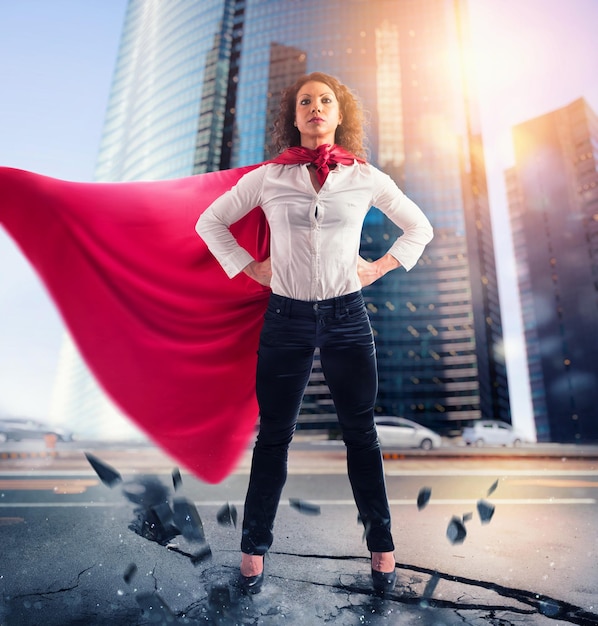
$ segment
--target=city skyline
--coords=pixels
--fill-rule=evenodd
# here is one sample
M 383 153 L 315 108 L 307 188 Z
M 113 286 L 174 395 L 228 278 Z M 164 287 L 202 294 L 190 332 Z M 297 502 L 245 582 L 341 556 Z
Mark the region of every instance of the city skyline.
M 106 118 L 96 175 L 98 180 L 128 180 L 182 177 L 208 170 L 250 165 L 269 157 L 268 108 L 278 110 L 280 90 L 306 72 L 321 71 L 333 73 L 358 93 L 370 118 L 367 131 L 370 160 L 395 178 L 406 194 L 425 210 L 437 233 L 414 272 L 400 273 L 393 279 L 382 280 L 363 291 L 377 341 L 379 382 L 376 413 L 409 416 L 430 427 L 455 432 L 463 421 L 492 416 L 510 422 L 508 395 L 492 235 L 476 103 L 466 86 L 472 84 L 471 67 L 461 62 L 468 50 L 469 26 L 465 0 L 450 5 L 441 0 L 381 0 L 367 5 L 360 0 L 333 0 L 325 7 L 315 0 L 293 5 L 272 0 L 173 0 L 168 6 L 154 0 L 134 0 L 130 3 Z M 106 405 L 102 396 L 91 392 L 81 365 L 72 364 L 59 379 L 71 381 L 69 402 L 51 408 L 51 417 L 80 428 L 109 423 L 108 417 L 84 417 L 83 413 Z M 336 414 L 316 356 L 313 377 L 306 393 L 300 422 L 335 423 Z M 394 228 L 374 210 L 366 218 L 361 238 L 363 256 L 376 259 L 387 251 Z
M 473 39 L 479 50 L 481 39 L 491 48 L 492 41 L 484 34 L 485 30 L 511 35 L 508 48 L 504 46 L 492 54 L 475 53 L 478 61 L 484 60 L 490 66 L 480 79 L 481 111 L 489 179 L 491 205 L 494 213 L 496 246 L 500 270 L 503 276 L 503 282 L 509 287 L 509 276 L 514 276 L 513 267 L 508 262 L 511 255 L 508 229 L 504 228 L 506 216 L 505 203 L 499 199 L 504 193 L 504 184 L 501 179 L 503 171 L 509 166 L 509 145 L 510 125 L 526 120 L 526 117 L 516 117 L 525 111 L 527 117 L 534 117 L 581 96 L 586 97 L 592 106 L 596 106 L 597 94 L 590 91 L 590 66 L 586 66 L 586 83 L 579 76 L 576 82 L 570 79 L 577 72 L 567 71 L 563 77 L 569 79 L 568 91 L 562 88 L 558 95 L 554 90 L 547 94 L 530 94 L 523 103 L 518 101 L 522 87 L 516 87 L 516 79 L 522 80 L 524 73 L 518 76 L 514 69 L 529 69 L 529 64 L 538 71 L 531 74 L 542 86 L 544 67 L 532 65 L 536 55 L 540 58 L 547 58 L 549 50 L 557 55 L 557 46 L 549 48 L 541 43 L 551 41 L 551 30 L 557 25 L 562 26 L 563 22 L 556 15 L 557 2 L 541 3 L 545 7 L 552 7 L 556 10 L 542 21 L 537 19 L 539 2 L 528 2 L 518 5 L 518 20 L 515 29 L 503 10 L 505 3 L 500 3 L 501 10 L 498 14 L 498 2 L 484 2 L 470 2 L 473 22 Z M 57 362 L 61 335 L 61 325 L 54 311 L 49 311 L 52 307 L 35 277 L 27 276 L 27 268 L 23 269 L 17 252 L 10 248 L 10 243 L 0 239 L 0 257 L 12 271 L 9 277 L 4 271 L 0 276 L 0 302 L 3 312 L 7 311 L 8 325 L 3 319 L 3 328 L 0 338 L 0 410 L 43 417 L 35 411 L 43 411 L 44 393 L 48 395 L 51 386 L 52 354 L 53 337 L 58 336 L 55 342 L 55 358 Z M 59 155 L 62 159 L 55 158 L 59 148 L 66 147 L 58 142 L 50 148 L 45 162 L 43 146 L 39 141 L 31 144 L 30 153 L 23 147 L 20 139 L 25 129 L 18 123 L 10 124 L 16 113 L 2 112 L 3 137 L 8 137 L 8 130 L 14 130 L 13 151 L 7 150 L 10 145 L 10 139 L 0 147 L 0 162 L 4 165 L 19 167 L 62 178 L 85 180 L 91 179 L 91 173 L 86 173 L 81 163 L 69 163 L 69 149 Z M 577 61 L 571 64 L 583 74 L 583 60 L 592 60 L 589 37 L 586 44 L 589 48 L 583 48 L 584 37 L 577 36 L 566 50 L 572 55 L 571 47 L 577 47 Z M 109 3 L 115 12 L 120 7 L 119 25 L 112 24 L 105 29 L 118 41 L 122 24 L 125 1 Z M 516 410 L 524 410 L 525 400 L 525 389 L 512 390 L 514 421 L 517 425 Z M 40 86 L 38 82 L 28 101 L 29 108 L 22 104 L 20 108 L 32 115 L 31 120 L 38 120 L 41 116 L 34 111 L 37 98 L 33 98 L 34 93 L 39 97 Z M 71 117 L 63 130 L 66 145 L 78 118 Z M 567 55 L 558 50 L 558 59 L 548 60 L 549 69 L 554 70 L 558 63 L 566 63 Z M 104 69 L 105 93 L 103 100 L 105 108 L 111 73 Z M 526 19 L 536 24 L 532 35 L 523 36 Z M 45 85 L 45 97 L 53 101 L 52 87 L 59 89 L 58 84 Z M 500 93 L 514 92 L 500 104 L 492 90 Z M 569 15 L 573 6 L 590 8 L 590 3 L 579 0 L 569 5 Z M 99 107 L 97 128 L 98 136 L 103 121 L 104 109 Z M 36 71 L 41 63 L 41 56 L 32 55 L 31 62 Z M 512 323 L 515 331 L 519 320 L 505 317 L 505 329 L 508 333 L 507 323 Z M 509 299 L 502 294 L 503 307 L 511 314 Z M 99 137 L 92 151 L 87 145 L 88 157 L 98 151 Z M 517 333 L 512 332 L 513 349 L 517 350 Z M 586 16 L 578 24 L 578 29 L 583 24 L 588 24 L 593 21 Z M 513 40 L 511 34 L 521 28 L 519 39 Z M 42 115 L 41 120 L 47 123 L 57 120 Z M 88 15 L 78 14 L 83 24 L 87 23 Z M 73 58 L 83 63 L 83 55 L 71 54 Z M 579 93 L 573 91 L 586 84 L 588 88 Z M 15 402 L 25 410 L 17 411 L 11 402 Z M 74 7 L 74 3 L 64 2 L 57 5 Z M 113 44 L 112 61 L 113 65 L 117 47 Z M 41 386 L 40 375 L 46 382 L 45 392 Z M 1 82 L 11 85 L 11 75 Z M 519 406 L 515 401 L 519 392 L 522 396 Z M 18 89 L 9 89 L 9 93 L 22 94 Z M 20 324 L 24 317 L 29 317 L 28 324 Z M 6 9 L 1 6 L 0 21 Z M 13 343 L 12 360 L 11 355 L 9 342 Z M 39 393 L 30 392 L 38 385 Z M 82 101 L 79 113 L 86 108 Z M 93 161 L 90 162 L 89 172 L 93 171 Z M 481 3 L 486 7 L 485 11 L 480 12 Z M 502 257 L 506 245 L 507 249 L 506 258 Z M 12 386 L 6 376 L 14 379 Z M 509 367 L 516 361 L 510 358 Z M 38 80 L 44 72 L 40 68 Z M 60 78 L 66 80 L 68 72 Z M 99 91 L 98 81 L 93 83 Z M 85 42 L 85 37 L 81 37 L 80 43 Z M 33 401 L 32 396 L 37 396 L 37 402 Z M 17 144 L 21 150 L 14 150 Z M 43 361 L 39 355 L 46 355 Z M 529 15 L 524 11 L 527 6 Z M 94 20 L 94 29 L 98 20 Z M 527 46 L 536 46 L 530 50 Z M 75 70 L 73 76 L 79 76 Z M 15 385 L 14 381 L 23 381 Z M 44 75 L 48 82 L 53 82 Z M 4 102 L 2 110 L 7 106 Z M 71 161 L 80 160 L 75 157 Z
M 538 441 L 592 441 L 598 438 L 595 350 L 598 331 L 596 312 L 598 284 L 596 280 L 596 251 L 598 204 L 596 189 L 598 183 L 596 149 L 598 142 L 598 116 L 582 97 L 568 106 L 520 124 L 514 130 L 516 163 L 507 173 L 508 196 L 512 223 L 529 366 L 529 371 Z

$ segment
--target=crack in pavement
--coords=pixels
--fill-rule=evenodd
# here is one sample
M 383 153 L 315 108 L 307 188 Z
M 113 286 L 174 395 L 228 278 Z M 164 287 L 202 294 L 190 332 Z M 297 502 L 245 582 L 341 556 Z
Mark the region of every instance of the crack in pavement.
M 19 600 L 31 597 L 44 597 L 67 592 L 71 591 L 75 589 L 79 586 L 81 577 L 86 573 L 94 568 L 96 566 L 95 564 L 91 566 L 86 568 L 77 574 L 75 582 L 71 586 L 62 588 L 56 590 L 48 591 L 43 591 L 33 592 L 25 594 L 17 594 L 8 599 Z
M 173 611 L 157 592 L 161 590 L 156 562 L 149 574 L 153 580 L 153 593 L 136 593 L 135 597 L 142 612 L 141 619 L 161 619 L 169 623 L 203 623 L 208 619 L 211 623 L 227 625 L 241 620 L 243 624 L 260 623 L 263 617 L 269 623 L 292 616 L 295 611 L 315 610 L 318 618 L 333 624 L 341 614 L 357 613 L 362 621 L 371 612 L 385 619 L 386 612 L 407 611 L 409 606 L 421 609 L 441 609 L 452 611 L 464 621 L 462 613 L 475 611 L 485 616 L 497 625 L 509 623 L 497 615 L 509 613 L 521 616 L 524 621 L 538 615 L 548 618 L 582 626 L 598 625 L 598 615 L 567 602 L 531 591 L 506 586 L 490 581 L 478 580 L 414 565 L 395 563 L 398 569 L 408 573 L 395 590 L 382 596 L 373 589 L 369 577 L 359 573 L 327 571 L 326 575 L 339 576 L 333 583 L 313 580 L 307 571 L 305 581 L 294 577 L 295 570 L 291 568 L 292 576 L 274 575 L 267 571 L 273 585 L 257 596 L 244 596 L 237 585 L 238 567 L 232 578 L 224 579 L 223 571 L 229 573 L 229 565 L 198 569 L 199 577 L 207 592 L 191 602 L 181 611 Z M 206 541 L 202 522 L 194 503 L 184 498 L 171 498 L 170 490 L 157 477 L 143 476 L 126 484 L 123 493 L 135 506 L 135 518 L 127 527 L 137 534 L 189 559 L 195 567 L 213 555 Z M 310 571 L 315 573 L 322 561 L 370 562 L 368 557 L 347 555 L 307 554 L 271 551 L 268 556 L 276 555 L 317 561 Z M 336 594 L 337 603 L 329 598 L 320 600 L 315 592 L 316 586 Z M 301 598 L 306 592 L 309 600 L 305 606 L 298 604 L 289 583 L 299 583 L 295 591 Z M 201 544 L 201 550 L 195 553 L 178 543 L 184 539 Z M 230 525 L 233 513 L 228 506 L 226 520 L 218 511 L 217 520 L 219 525 Z M 294 506 L 302 513 L 320 512 L 298 500 Z M 448 588 L 450 595 L 439 592 L 436 588 L 439 583 Z M 175 492 L 181 479 L 173 472 Z M 486 518 L 492 517 L 489 508 L 484 510 Z M 488 491 L 489 496 L 496 487 L 496 482 Z M 103 471 L 116 471 L 102 466 Z
M 386 599 L 409 605 L 419 605 L 425 602 L 427 606 L 434 608 L 444 608 L 456 610 L 472 610 L 509 611 L 524 615 L 538 614 L 552 619 L 565 620 L 570 623 L 582 626 L 598 625 L 598 615 L 566 601 L 535 592 L 506 586 L 490 581 L 479 580 L 414 565 L 396 563 L 396 567 L 401 570 L 410 571 L 428 575 L 432 578 L 441 579 L 450 582 L 479 588 L 494 592 L 502 597 L 519 602 L 531 608 L 525 609 L 513 606 L 465 603 L 426 597 L 425 593 L 420 597 L 410 597 L 394 592 L 385 595 Z M 286 552 L 273 552 L 272 554 L 310 559 L 366 561 L 370 560 L 361 556 L 339 555 L 305 554 Z M 355 585 L 317 583 L 310 581 L 302 581 L 312 584 L 332 587 L 341 590 L 354 592 L 372 596 L 377 594 L 372 590 Z
M 505 586 L 495 582 L 478 580 L 456 575 L 440 572 L 436 570 L 405 564 L 396 564 L 399 569 L 411 570 L 435 576 L 451 582 L 477 587 L 492 591 L 503 597 L 516 600 L 532 607 L 543 616 L 555 619 L 565 619 L 569 622 L 583 626 L 589 626 L 589 624 L 598 624 L 598 614 L 590 612 L 569 602 L 531 591 Z
M 156 570 L 158 565 L 156 562 L 153 567 L 149 572 L 149 574 L 153 580 L 154 586 L 154 592 L 158 592 L 159 588 L 159 584 L 158 579 L 156 575 Z

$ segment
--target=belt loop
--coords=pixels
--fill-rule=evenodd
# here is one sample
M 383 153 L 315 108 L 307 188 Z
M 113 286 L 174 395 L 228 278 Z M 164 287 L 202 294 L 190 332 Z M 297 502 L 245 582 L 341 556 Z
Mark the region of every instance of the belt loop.
M 275 309 L 276 313 L 283 316 L 287 316 L 289 309 L 289 304 L 290 300 L 284 296 L 280 296 L 276 294 L 272 294 L 272 299 Z
M 287 308 L 288 310 L 287 298 L 283 297 L 284 296 L 279 296 L 279 304 L 280 312 L 283 317 L 287 317 Z

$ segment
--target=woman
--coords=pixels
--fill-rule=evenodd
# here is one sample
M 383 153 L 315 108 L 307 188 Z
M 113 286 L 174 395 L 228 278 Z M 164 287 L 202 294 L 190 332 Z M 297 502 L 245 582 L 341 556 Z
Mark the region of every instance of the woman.
M 319 347 L 322 368 L 334 402 L 347 452 L 348 472 L 358 510 L 365 527 L 374 588 L 382 592 L 392 590 L 396 580 L 393 538 L 380 449 L 374 422 L 377 376 L 375 346 L 361 290 L 398 266 L 411 269 L 432 237 L 432 228 L 420 209 L 397 188 L 390 178 L 363 160 L 363 116 L 360 105 L 350 91 L 335 78 L 318 72 L 303 77 L 285 92 L 275 129 L 275 144 L 286 152 L 242 177 L 235 187 L 216 200 L 199 218 L 196 229 L 230 278 L 242 272 L 272 290 L 259 343 L 256 383 L 260 420 L 244 511 L 240 584 L 247 592 L 258 593 L 263 583 L 264 555 L 272 544 L 275 515 L 287 474 L 287 453 L 311 370 L 315 348 Z M 365 216 L 372 205 L 380 209 L 404 231 L 386 254 L 372 263 L 359 257 L 360 234 Z M 260 263 L 238 244 L 228 228 L 257 205 L 262 207 L 271 231 L 271 256 Z

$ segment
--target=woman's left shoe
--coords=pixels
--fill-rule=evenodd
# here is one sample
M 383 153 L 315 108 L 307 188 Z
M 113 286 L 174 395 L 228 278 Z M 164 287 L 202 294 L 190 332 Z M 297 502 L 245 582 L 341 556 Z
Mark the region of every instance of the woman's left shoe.
M 382 572 L 372 569 L 371 571 L 373 586 L 375 591 L 383 594 L 394 591 L 396 581 L 396 571 L 388 572 Z
M 260 592 L 264 581 L 264 572 L 263 565 L 264 557 L 261 555 L 262 565 L 262 571 L 258 574 L 246 576 L 239 572 L 237 583 L 242 592 L 254 595 Z M 248 555 L 242 554 L 242 561 L 249 560 L 247 561 L 256 560 L 256 555 Z M 249 571 L 257 569 L 255 568 L 256 562 L 250 562 L 248 567 Z
M 264 574 L 263 570 L 260 574 L 252 576 L 244 576 L 239 573 L 238 582 L 239 587 L 244 593 L 248 593 L 253 595 L 259 593 L 263 584 L 264 580 Z
M 383 594 L 387 592 L 392 592 L 396 583 L 396 564 L 393 552 L 371 552 L 372 564 L 371 570 L 373 586 L 375 591 Z M 379 569 L 374 569 L 374 567 L 387 570 L 392 566 L 392 571 L 379 571 Z

